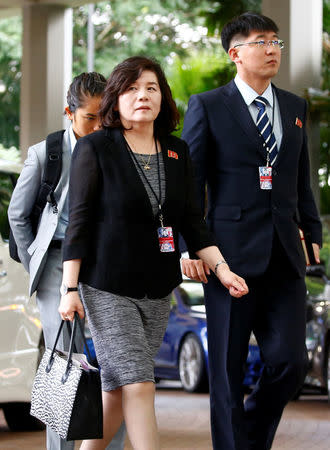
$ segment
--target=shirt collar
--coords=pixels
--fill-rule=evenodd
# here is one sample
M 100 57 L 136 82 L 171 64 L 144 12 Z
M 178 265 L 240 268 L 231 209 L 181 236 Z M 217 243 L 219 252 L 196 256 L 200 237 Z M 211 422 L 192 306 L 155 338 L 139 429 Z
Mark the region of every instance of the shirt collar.
M 76 136 L 75 135 L 73 131 L 72 124 L 71 124 L 69 128 L 69 136 L 71 149 L 71 153 L 73 153 L 73 151 L 77 142 Z
M 238 74 L 237 74 L 234 79 L 235 83 L 243 98 L 248 107 L 249 106 L 253 103 L 253 101 L 260 95 L 238 76 Z M 273 107 L 273 93 L 271 83 L 270 83 L 262 95 L 268 102 L 271 107 Z

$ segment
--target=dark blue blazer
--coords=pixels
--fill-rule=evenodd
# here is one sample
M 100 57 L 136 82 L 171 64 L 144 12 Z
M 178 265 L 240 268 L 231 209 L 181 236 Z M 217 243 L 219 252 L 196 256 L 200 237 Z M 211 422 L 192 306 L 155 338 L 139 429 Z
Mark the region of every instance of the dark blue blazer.
M 310 186 L 310 171 L 306 131 L 306 101 L 286 91 L 273 87 L 278 100 L 282 122 L 283 136 L 278 157 L 273 167 L 273 189 L 269 191 L 260 189 L 258 167 L 265 165 L 266 161 L 262 138 L 235 83 L 232 80 L 229 84 L 211 91 L 192 96 L 185 118 L 182 138 L 188 143 L 195 170 L 195 174 L 202 206 L 204 209 L 205 193 L 205 185 L 207 185 L 207 221 L 217 240 L 218 245 L 234 271 L 245 277 L 258 275 L 263 273 L 270 259 L 274 229 L 276 231 L 297 273 L 301 277 L 305 272 L 305 262 L 298 230 L 298 215 L 303 230 L 311 234 L 312 241 L 321 245 L 322 239 L 321 224 Z M 301 121 L 302 127 L 296 124 L 297 117 Z

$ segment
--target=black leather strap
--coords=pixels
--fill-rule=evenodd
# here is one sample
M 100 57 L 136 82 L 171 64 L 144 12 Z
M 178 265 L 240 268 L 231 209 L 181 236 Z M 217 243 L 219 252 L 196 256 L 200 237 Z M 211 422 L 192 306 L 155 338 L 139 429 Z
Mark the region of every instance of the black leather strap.
M 60 336 L 63 328 L 64 322 L 67 322 L 67 326 L 69 334 L 71 335 L 68 356 L 66 369 L 63 375 L 62 380 L 63 384 L 67 380 L 72 364 L 72 356 L 73 352 L 77 352 L 76 347 L 74 342 L 77 328 L 77 323 L 87 352 L 89 361 L 92 361 L 91 355 L 86 341 L 82 324 L 80 320 L 77 312 L 75 312 L 74 317 L 72 328 L 71 329 L 71 324 L 67 321 L 62 320 L 56 336 L 56 337 L 48 363 L 46 367 L 46 372 L 50 372 L 53 362 L 54 358 L 54 354 L 56 350 L 56 346 Z

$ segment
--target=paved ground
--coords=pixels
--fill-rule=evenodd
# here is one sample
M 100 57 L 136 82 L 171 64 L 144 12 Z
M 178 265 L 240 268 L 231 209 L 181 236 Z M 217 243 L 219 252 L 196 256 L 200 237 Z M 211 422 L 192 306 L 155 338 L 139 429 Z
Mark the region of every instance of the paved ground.
M 162 446 L 162 450 L 212 450 L 209 430 L 209 399 L 207 394 L 188 394 L 177 388 L 159 388 L 157 391 L 156 406 Z M 273 450 L 330 450 L 330 408 L 325 396 L 302 396 L 298 401 L 290 403 L 286 409 L 274 443 Z M 0 450 L 40 450 L 45 448 L 45 432 L 21 433 L 13 433 L 8 430 L 1 409 L 0 412 Z M 127 443 L 124 450 L 130 450 L 133 448 Z

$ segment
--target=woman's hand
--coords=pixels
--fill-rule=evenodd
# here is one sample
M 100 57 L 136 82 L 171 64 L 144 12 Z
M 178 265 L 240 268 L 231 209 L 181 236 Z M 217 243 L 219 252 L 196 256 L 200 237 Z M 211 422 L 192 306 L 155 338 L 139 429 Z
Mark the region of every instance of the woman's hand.
M 220 281 L 229 291 L 230 295 L 234 297 L 239 298 L 248 293 L 249 291 L 244 279 L 240 277 L 233 272 L 230 271 L 229 267 L 225 264 L 222 265 L 217 268 L 217 276 Z
M 69 292 L 61 297 L 60 304 L 58 310 L 63 320 L 68 320 L 73 321 L 75 312 L 78 312 L 80 318 L 82 319 L 84 316 L 84 309 L 78 293 L 79 292 L 73 291 L 74 292 Z
M 205 283 L 209 282 L 207 281 L 207 275 L 210 275 L 210 270 L 207 264 L 205 263 L 201 260 L 195 260 L 186 258 L 182 258 L 181 261 L 181 265 L 182 273 L 189 278 L 193 280 L 198 281 Z

